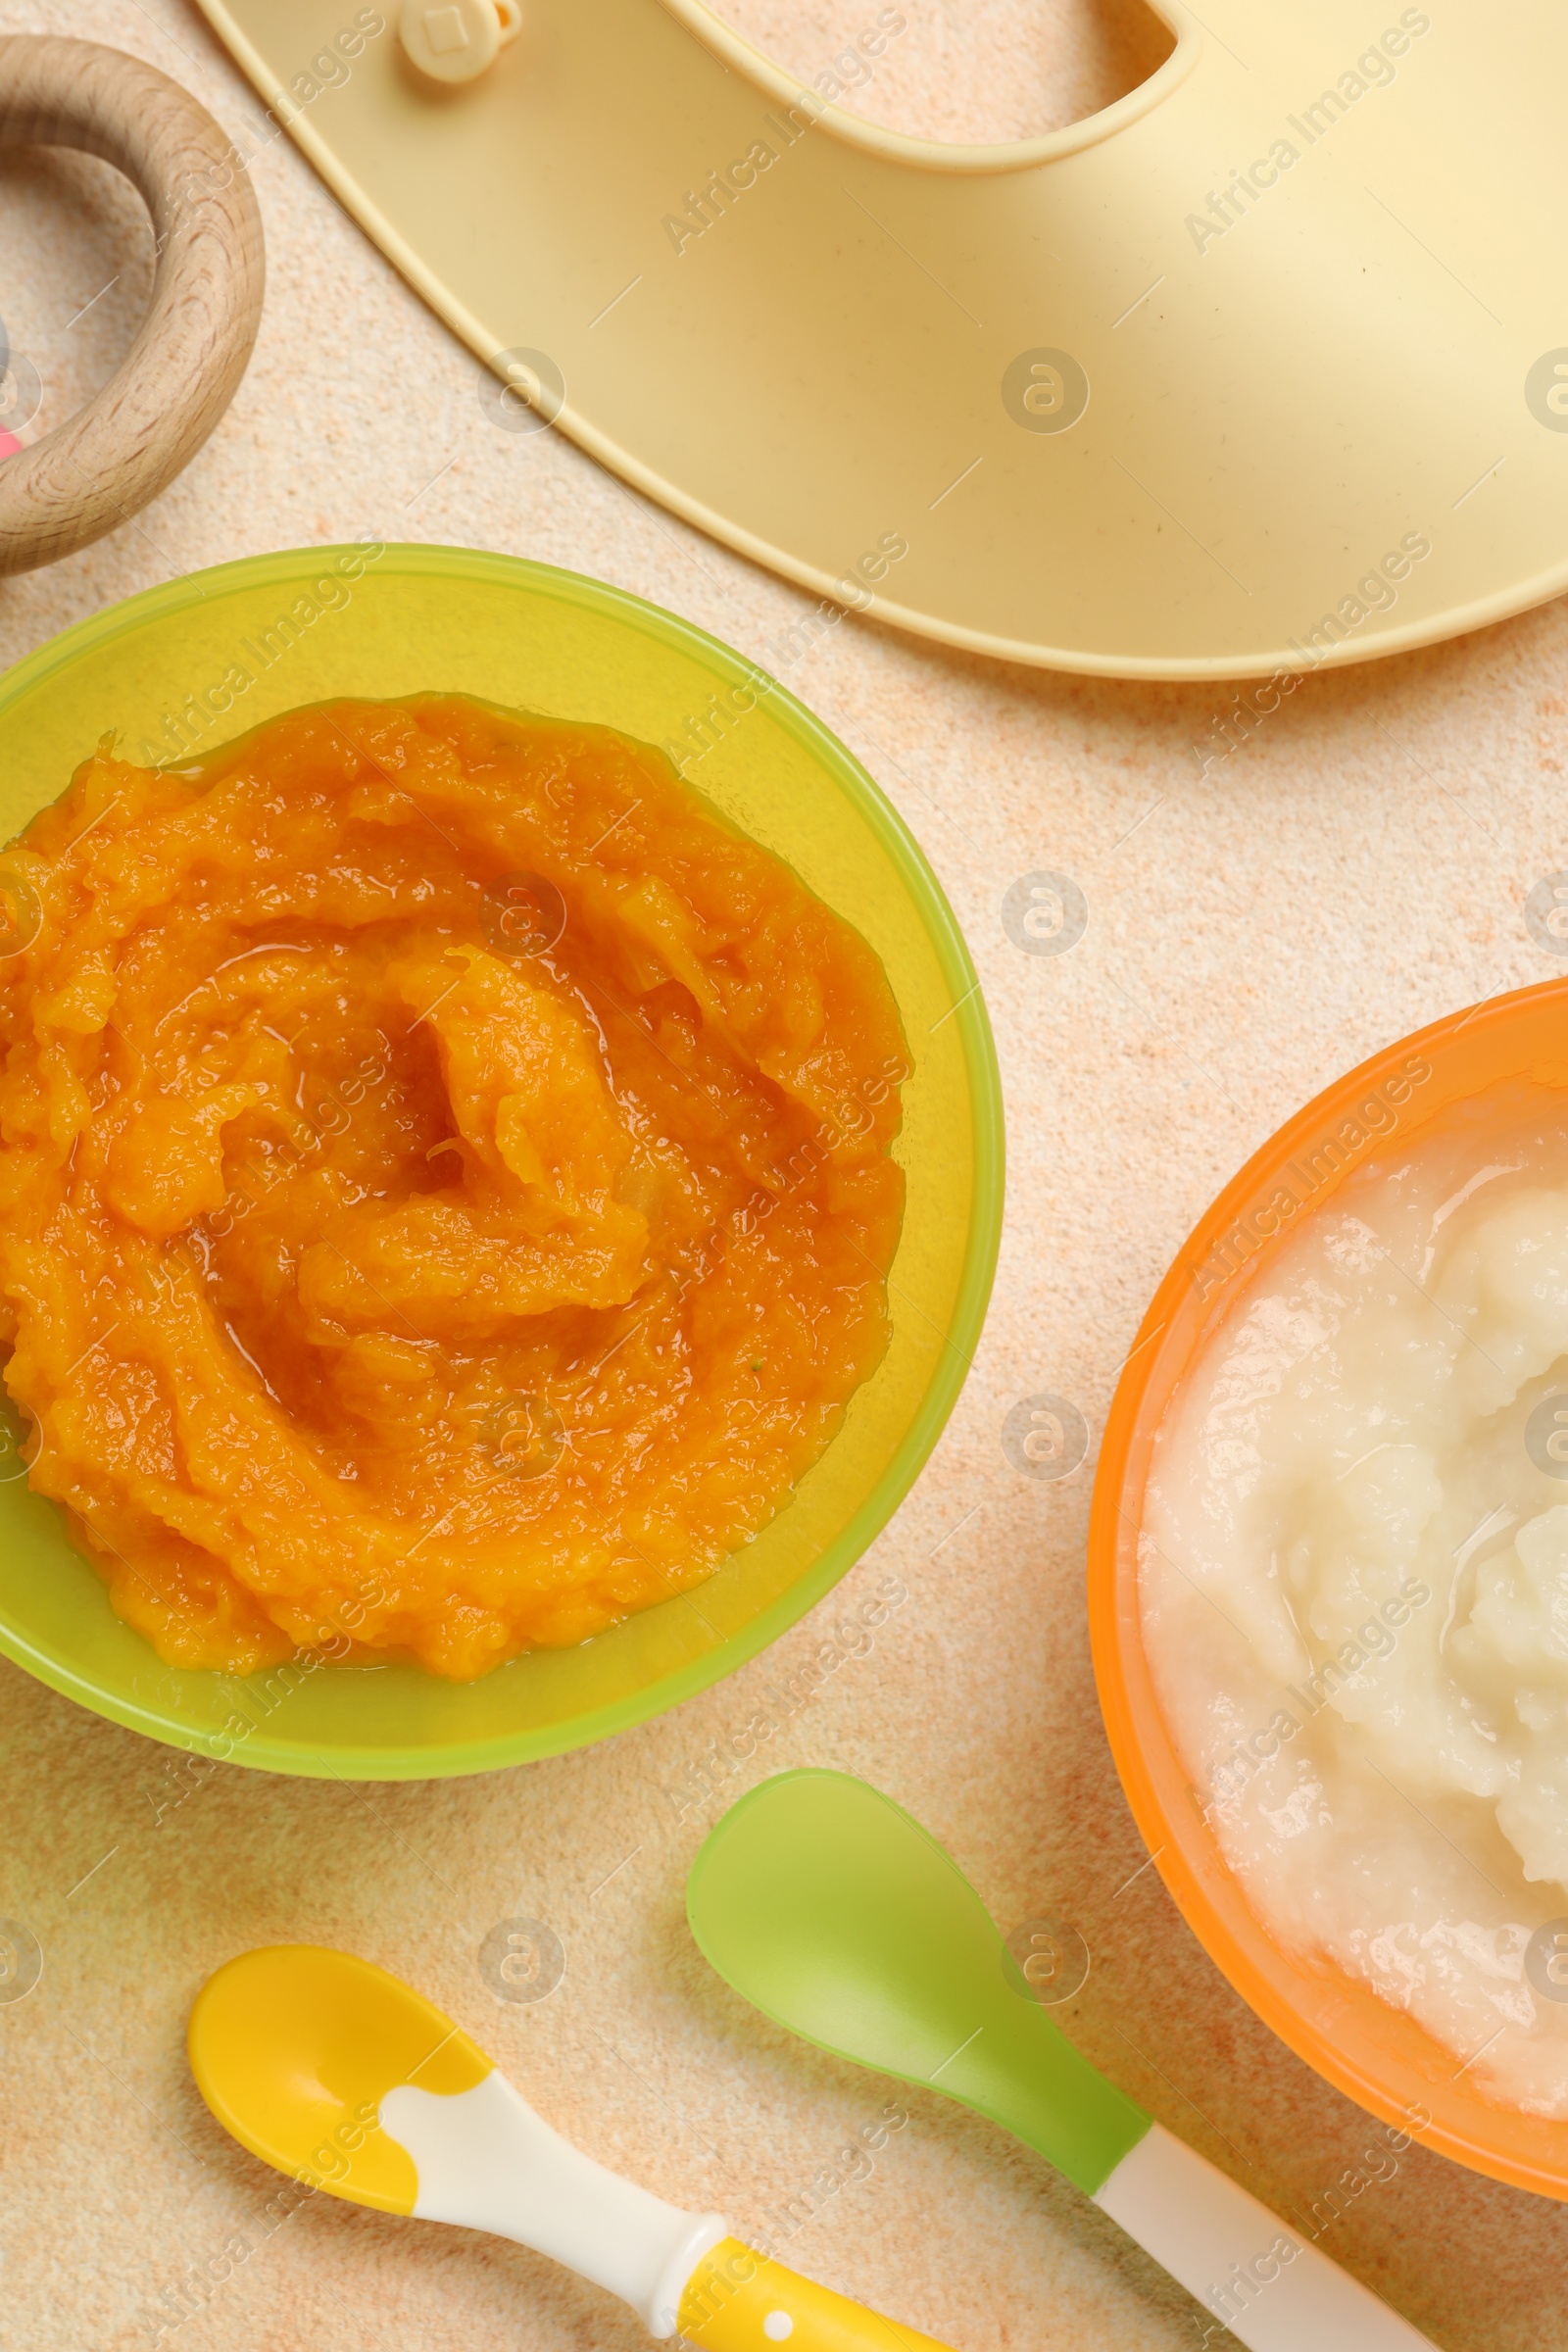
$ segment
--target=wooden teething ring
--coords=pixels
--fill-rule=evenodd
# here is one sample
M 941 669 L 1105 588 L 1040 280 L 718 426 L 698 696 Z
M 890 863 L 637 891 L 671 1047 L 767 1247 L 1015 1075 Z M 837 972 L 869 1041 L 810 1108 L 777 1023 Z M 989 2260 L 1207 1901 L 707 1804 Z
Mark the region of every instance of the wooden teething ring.
M 159 251 L 150 308 L 134 343 L 116 374 L 77 412 L 36 443 L 0 462 L 0 575 L 24 571 L 74 552 L 123 523 L 164 490 L 208 437 L 233 395 L 254 344 L 263 299 L 265 252 L 257 201 L 229 138 L 189 93 L 152 67 L 114 49 L 62 36 L 0 37 L 0 146 L 59 145 L 98 156 L 122 172 L 143 196 Z

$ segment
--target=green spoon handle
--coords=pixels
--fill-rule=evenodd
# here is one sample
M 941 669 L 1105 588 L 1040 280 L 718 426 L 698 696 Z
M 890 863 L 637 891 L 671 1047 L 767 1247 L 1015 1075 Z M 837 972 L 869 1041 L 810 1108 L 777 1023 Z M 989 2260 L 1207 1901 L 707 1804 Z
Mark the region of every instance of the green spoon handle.
M 1252 2352 L 1430 2352 L 1432 2341 L 1187 2144 L 1155 2123 L 1105 2180 L 1094 2200 Z
M 1151 2117 L 1082 2055 L 1020 1979 L 1015 1992 L 1007 1992 L 999 1969 L 996 1987 L 975 2034 L 928 2076 L 931 2087 L 965 2101 L 1030 2146 L 1091 2196 L 1151 2130 Z
M 933 2086 L 952 2088 L 1061 2169 L 1253 2352 L 1431 2352 L 1428 2339 L 1217 2168 L 1151 2119 L 1080 2055 L 1043 2009 L 1021 2007 L 1020 2018 L 994 2017 Z

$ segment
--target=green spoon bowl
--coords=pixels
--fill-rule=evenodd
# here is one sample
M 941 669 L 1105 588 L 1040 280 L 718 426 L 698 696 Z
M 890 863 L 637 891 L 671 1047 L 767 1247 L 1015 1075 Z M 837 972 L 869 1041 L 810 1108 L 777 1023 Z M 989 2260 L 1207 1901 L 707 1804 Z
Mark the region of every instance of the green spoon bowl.
M 892 1800 L 863 1783 L 830 1771 L 806 1769 L 769 1779 L 737 1803 L 705 1841 L 688 1881 L 688 1914 L 698 1944 L 717 1972 L 771 2019 L 838 2055 L 961 2100 L 1027 2142 L 1091 2195 L 1149 2128 L 1149 2117 L 1085 2061 L 1042 2007 L 977 1894 L 944 1849 Z

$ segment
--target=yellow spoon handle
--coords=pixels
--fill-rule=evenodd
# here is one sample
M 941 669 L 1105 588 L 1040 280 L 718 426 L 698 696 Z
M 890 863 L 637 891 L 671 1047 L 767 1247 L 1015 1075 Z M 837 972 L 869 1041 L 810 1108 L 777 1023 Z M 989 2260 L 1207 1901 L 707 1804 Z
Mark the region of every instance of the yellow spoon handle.
M 790 2352 L 950 2352 L 950 2348 L 912 2328 L 898 2325 L 751 2250 L 730 2236 L 702 2257 L 683 2293 L 678 2320 L 679 2332 L 705 2352 L 771 2352 L 787 2343 Z

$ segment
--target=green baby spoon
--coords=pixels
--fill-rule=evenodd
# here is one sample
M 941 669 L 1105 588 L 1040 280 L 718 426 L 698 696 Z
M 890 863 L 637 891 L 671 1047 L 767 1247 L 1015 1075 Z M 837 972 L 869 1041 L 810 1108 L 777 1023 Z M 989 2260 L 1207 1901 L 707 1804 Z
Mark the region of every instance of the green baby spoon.
M 1074 2047 L 1040 2003 L 975 1891 L 943 1848 L 898 1805 L 858 1778 L 810 1769 L 770 1778 L 735 1804 L 708 1837 L 690 1872 L 687 1911 L 699 1948 L 729 1984 L 772 2020 L 839 2056 L 952 2096 L 1004 2127 L 1058 2168 L 1255 2352 L 1414 2352 L 1431 2341 L 1110 2083 Z

